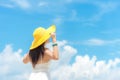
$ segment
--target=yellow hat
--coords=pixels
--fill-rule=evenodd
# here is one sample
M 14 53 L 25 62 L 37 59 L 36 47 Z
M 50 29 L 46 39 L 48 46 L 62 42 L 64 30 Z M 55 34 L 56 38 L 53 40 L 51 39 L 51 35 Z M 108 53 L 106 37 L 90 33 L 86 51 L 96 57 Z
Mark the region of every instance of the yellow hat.
M 50 38 L 50 33 L 57 31 L 56 30 L 56 29 L 55 25 L 50 26 L 48 29 L 45 29 L 41 27 L 35 29 L 33 33 L 33 35 L 34 39 L 30 48 L 30 50 L 31 50 L 38 47 L 39 46 L 43 43 Z

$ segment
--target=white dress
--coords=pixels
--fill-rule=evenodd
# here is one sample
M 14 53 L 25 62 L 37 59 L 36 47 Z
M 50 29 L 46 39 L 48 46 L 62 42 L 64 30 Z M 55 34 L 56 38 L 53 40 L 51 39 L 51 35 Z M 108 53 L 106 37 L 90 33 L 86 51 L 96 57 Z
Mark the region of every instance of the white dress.
M 48 63 L 36 64 L 34 69 L 33 67 L 32 73 L 30 75 L 29 80 L 50 80 L 49 67 L 49 62 Z

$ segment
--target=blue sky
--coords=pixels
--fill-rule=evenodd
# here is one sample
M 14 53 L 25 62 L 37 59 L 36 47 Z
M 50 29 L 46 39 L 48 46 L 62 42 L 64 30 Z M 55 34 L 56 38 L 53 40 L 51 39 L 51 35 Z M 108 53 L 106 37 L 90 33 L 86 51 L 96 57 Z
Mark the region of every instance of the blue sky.
M 96 56 L 98 60 L 105 60 L 107 61 L 111 59 L 120 58 L 120 23 L 120 1 L 118 0 L 0 0 L 0 53 L 4 50 L 6 45 L 12 45 L 12 47 L 13 51 L 17 51 L 18 49 L 22 49 L 22 54 L 20 55 L 24 55 L 29 50 L 29 46 L 30 46 L 33 39 L 32 34 L 35 28 L 42 26 L 42 27 L 47 28 L 51 25 L 55 24 L 57 28 L 57 40 L 60 41 L 66 41 L 68 45 L 77 50 L 77 52 L 78 53 L 73 56 L 77 55 L 84 56 L 84 55 L 88 55 L 89 57 Z M 73 49 L 73 53 L 77 53 Z M 71 59 L 72 62 L 74 62 L 74 59 Z M 77 57 L 72 57 L 75 58 Z
M 22 48 L 23 50 L 23 54 L 27 52 L 31 43 L 32 39 L 33 41 L 32 34 L 33 30 L 37 27 L 41 26 L 47 28 L 54 23 L 57 27 L 57 39 L 60 40 L 67 40 L 69 44 L 75 47 L 79 51 L 80 55 L 88 54 L 89 55 L 97 55 L 100 59 L 104 57 L 105 58 L 109 59 L 109 56 L 113 58 L 117 56 L 118 57 L 117 51 L 119 51 L 119 47 L 120 37 L 119 33 L 120 27 L 119 23 L 120 19 L 120 9 L 119 11 L 120 6 L 119 1 L 115 0 L 114 1 L 110 0 L 90 0 L 92 1 L 84 0 L 73 0 L 75 1 L 70 0 L 66 0 L 48 1 L 41 0 L 41 2 L 38 0 L 34 1 L 30 0 L 22 0 L 20 3 L 20 0 L 6 0 L 8 1 L 1 0 L 0 3 L 0 24 L 1 28 L 0 35 L 1 36 L 0 43 L 1 47 L 0 48 L 1 51 L 4 48 L 6 44 L 12 44 L 12 45 L 15 49 Z M 100 40 L 101 41 L 105 42 L 106 45 L 103 44 L 99 45 Z M 106 44 L 106 43 L 110 41 L 111 42 L 116 41 L 115 43 L 111 44 L 110 43 Z M 99 44 L 95 43 L 94 39 L 99 42 L 97 43 Z M 92 40 L 86 44 L 83 43 L 85 43 L 90 40 Z M 88 45 L 88 43 L 92 42 L 93 40 L 93 43 Z M 111 53 L 115 53 L 112 56 Z

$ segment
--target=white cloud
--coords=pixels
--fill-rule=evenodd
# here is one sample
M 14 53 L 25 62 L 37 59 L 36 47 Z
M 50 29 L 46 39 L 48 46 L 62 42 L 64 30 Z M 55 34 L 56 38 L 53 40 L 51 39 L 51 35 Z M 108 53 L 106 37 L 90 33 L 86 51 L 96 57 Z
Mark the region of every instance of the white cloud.
M 11 0 L 11 2 L 13 2 L 15 6 L 17 6 L 23 9 L 28 9 L 32 6 L 31 5 L 28 0 Z
M 67 44 L 67 41 L 58 41 L 60 54 L 60 60 L 58 61 L 52 61 L 53 63 L 51 65 L 51 72 L 52 80 L 120 80 L 119 75 L 120 77 L 120 65 L 119 67 L 120 62 L 120 58 L 115 58 L 113 61 L 112 59 L 106 60 L 97 60 L 97 57 L 95 56 L 91 57 L 87 56 L 89 55 L 81 56 L 76 53 L 78 53 L 76 49 L 71 46 Z M 0 74 L 1 80 L 27 80 L 31 71 L 31 66 L 30 64 L 26 65 L 22 63 L 21 58 L 22 60 L 22 53 L 21 55 L 22 50 L 20 49 L 16 50 L 18 51 L 13 51 L 12 47 L 11 45 L 7 45 L 4 50 L 0 53 L 0 69 L 1 73 Z M 75 59 L 75 61 L 73 60 L 72 59 L 74 59 L 73 57 L 74 55 Z M 74 62 L 70 63 L 71 60 L 73 61 Z
M 86 41 L 85 44 L 90 45 L 104 45 L 105 43 L 105 41 L 104 40 L 96 39 L 90 39 Z
M 72 4 L 76 2 L 81 5 L 83 3 L 84 4 L 88 4 L 95 7 L 93 8 L 95 9 L 91 15 L 89 15 L 89 17 L 84 16 L 80 16 L 80 11 L 77 10 L 79 9 L 73 10 L 67 9 L 70 15 L 69 17 L 62 19 L 65 21 L 70 21 L 71 20 L 77 22 L 82 22 L 80 23 L 84 25 L 82 26 L 89 26 L 94 27 L 96 22 L 100 21 L 104 15 L 111 13 L 118 9 L 118 7 L 119 3 L 116 1 L 97 1 L 83 0 L 70 0 L 70 4 Z
M 66 0 L 67 3 L 69 3 L 73 2 L 73 0 Z
M 26 79 L 29 74 L 28 75 L 29 70 L 26 69 L 31 69 L 27 66 L 29 65 L 24 65 L 21 60 L 22 58 L 21 54 L 22 50 L 20 49 L 17 50 L 19 51 L 13 51 L 13 50 L 11 45 L 6 45 L 5 49 L 0 53 L 0 69 L 1 73 L 0 74 L 1 80 L 9 80 L 7 79 L 12 80 L 22 80 L 20 79 L 25 80 L 26 80 Z
M 120 33 L 120 29 L 116 28 L 110 29 L 112 28 L 105 30 L 104 30 L 101 32 L 103 35 L 106 34 L 104 35 L 108 34 L 106 35 L 118 34 Z
M 43 7 L 48 6 L 48 3 L 46 2 L 41 2 L 43 1 L 39 2 L 38 6 Z
M 52 72 L 53 76 L 52 74 L 53 80 L 65 80 L 63 79 L 68 80 L 119 80 L 120 78 L 119 79 L 120 73 L 120 67 L 116 66 L 120 63 L 120 59 L 116 58 L 115 60 L 109 60 L 108 63 L 104 60 L 102 61 L 98 61 L 96 57 L 97 56 L 95 56 L 90 59 L 91 58 L 87 55 L 83 56 L 76 56 L 75 62 L 71 65 L 59 65 L 59 67 L 53 71 Z M 115 73 L 117 72 L 118 74 Z
M 86 45 L 97 46 L 110 45 L 119 45 L 120 43 L 120 39 L 108 40 L 106 40 L 100 39 L 94 38 L 87 40 L 82 43 Z
M 9 8 L 13 8 L 18 7 L 23 9 L 27 9 L 31 8 L 31 5 L 29 1 L 27 0 L 5 0 L 7 1 L 2 1 L 0 2 L 0 6 L 1 6 Z
M 37 1 L 32 0 L 28 1 L 30 0 L 8 0 L 9 2 L 2 1 L 5 2 L 4 5 L 2 4 L 1 6 L 6 6 L 4 7 L 12 8 L 19 7 L 25 10 L 29 10 L 42 13 L 43 14 L 47 14 L 56 16 L 58 16 L 54 18 L 53 17 L 52 22 L 59 25 L 60 24 L 61 24 L 66 21 L 71 21 L 80 22 L 84 25 L 82 26 L 95 26 L 94 22 L 101 20 L 101 19 L 103 16 L 104 15 L 115 10 L 116 8 L 117 10 L 118 4 L 118 3 L 114 1 L 97 1 L 81 0 L 58 0 L 53 2 L 48 0 L 40 0 L 42 1 L 36 0 Z M 75 4 L 73 3 L 78 3 L 82 4 L 80 3 L 88 4 L 88 3 L 95 6 L 96 8 L 94 9 L 96 9 L 94 13 L 89 16 L 89 18 L 85 18 L 85 16 L 80 16 L 79 10 L 78 9 L 74 10 L 70 8 L 69 7 L 73 5 Z M 70 6 L 67 5 L 69 4 Z
M 15 7 L 11 4 L 0 3 L 0 7 L 1 6 L 9 8 L 13 8 Z
M 77 11 L 73 9 L 74 10 L 71 10 L 70 18 L 66 19 L 68 20 L 73 21 L 79 21 L 79 19 L 77 15 L 78 15 Z
M 27 10 L 31 8 L 32 5 L 31 5 L 30 1 L 26 0 L 4 0 L 6 1 L 2 0 L 4 1 L 0 1 L 0 6 L 6 7 L 9 8 L 14 8 L 19 7 L 19 8 Z
M 116 2 L 110 2 L 112 1 L 104 2 L 100 2 L 96 1 L 96 2 L 91 3 L 97 6 L 99 10 L 98 13 L 96 13 L 93 17 L 92 15 L 91 19 L 88 20 L 92 21 L 96 21 L 100 20 L 102 16 L 113 11 L 118 7 L 118 3 Z
M 71 46 L 69 45 L 67 45 L 67 41 L 63 40 L 64 41 L 58 41 L 59 51 L 60 54 L 58 55 L 60 56 L 59 61 L 52 61 L 54 62 L 50 65 L 55 67 L 51 68 L 53 69 L 56 68 L 61 64 L 65 65 L 63 64 L 69 64 L 72 57 L 77 54 L 77 50 Z M 49 46 L 53 44 L 51 42 L 48 46 L 48 49 L 49 47 L 52 51 L 52 47 L 51 46 Z
M 63 23 L 63 21 L 64 21 L 62 17 L 59 16 L 59 17 L 54 18 L 52 22 L 55 24 L 59 25 Z

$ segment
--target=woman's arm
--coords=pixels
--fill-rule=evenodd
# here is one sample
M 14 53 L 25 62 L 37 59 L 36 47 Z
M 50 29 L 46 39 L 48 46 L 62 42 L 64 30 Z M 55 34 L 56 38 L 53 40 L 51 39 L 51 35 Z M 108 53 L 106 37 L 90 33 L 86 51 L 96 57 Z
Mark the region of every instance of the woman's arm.
M 23 59 L 23 63 L 26 64 L 29 62 L 30 62 L 29 53 L 28 53 L 24 55 Z
M 59 58 L 59 54 L 58 47 L 56 42 L 57 40 L 56 41 L 56 37 L 55 33 L 53 33 L 51 34 L 53 45 L 54 45 L 53 48 L 53 52 L 48 49 L 44 52 L 46 52 L 46 54 L 49 54 L 47 55 L 51 58 L 49 59 L 58 60 Z
M 56 37 L 53 33 L 53 35 L 50 36 L 52 36 L 53 44 L 55 44 L 56 43 L 55 47 L 54 45 L 53 48 L 53 58 L 57 60 L 59 59 L 59 55 L 57 43 L 56 44 L 57 39 L 56 41 Z

